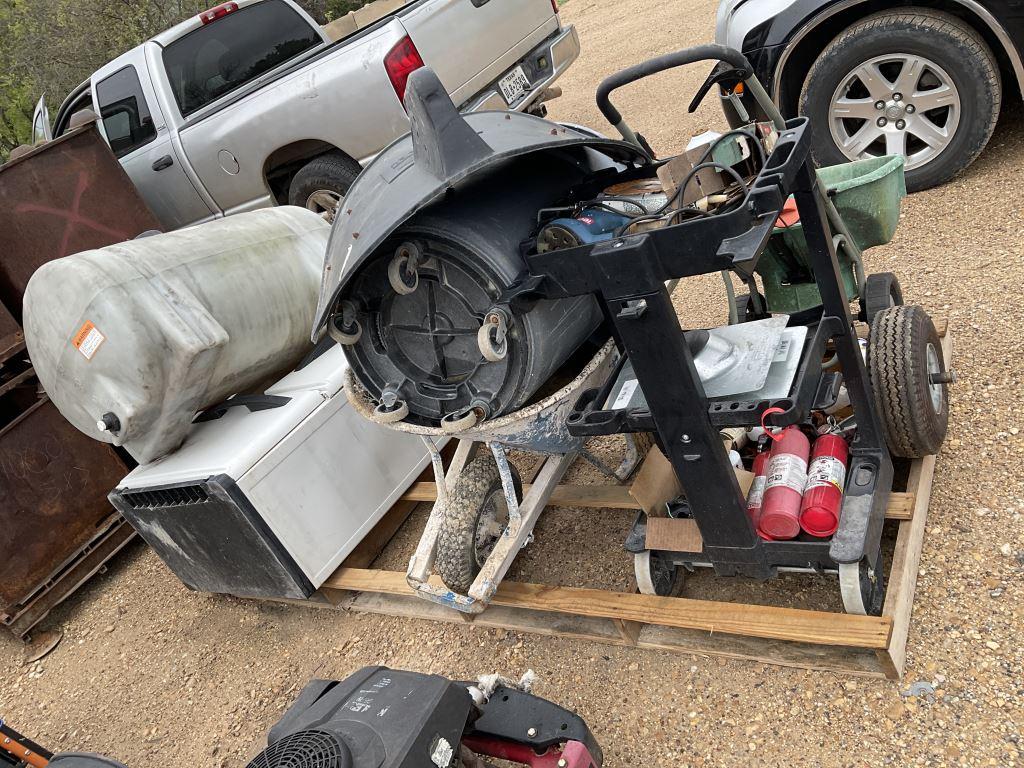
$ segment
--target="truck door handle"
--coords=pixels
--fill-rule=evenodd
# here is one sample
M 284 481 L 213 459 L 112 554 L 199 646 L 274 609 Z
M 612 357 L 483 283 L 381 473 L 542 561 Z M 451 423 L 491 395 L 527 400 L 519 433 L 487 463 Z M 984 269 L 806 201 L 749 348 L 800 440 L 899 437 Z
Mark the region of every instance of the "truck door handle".
M 153 162 L 152 167 L 151 165 L 153 171 L 161 171 L 173 165 L 173 159 L 170 155 L 166 155 Z

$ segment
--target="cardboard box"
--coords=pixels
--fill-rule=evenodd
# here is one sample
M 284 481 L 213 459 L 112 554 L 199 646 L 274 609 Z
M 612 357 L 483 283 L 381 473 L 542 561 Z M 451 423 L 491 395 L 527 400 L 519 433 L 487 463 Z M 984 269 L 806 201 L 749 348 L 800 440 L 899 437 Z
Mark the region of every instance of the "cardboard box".
M 671 464 L 656 446 L 651 448 L 629 492 L 649 517 L 667 517 L 666 504 L 680 496 L 683 491 Z M 748 494 L 754 478 L 753 473 L 743 469 L 734 469 L 744 499 Z M 726 451 L 730 449 L 733 441 L 730 437 L 726 443 Z
M 648 515 L 645 545 L 648 549 L 675 552 L 700 553 L 703 547 L 702 537 L 695 519 L 668 519 L 666 504 L 682 495 L 682 488 L 670 463 L 657 447 L 652 447 L 630 491 L 630 495 L 636 500 Z M 754 474 L 743 469 L 734 469 L 743 497 L 748 494 L 754 478 Z M 731 447 L 733 439 L 725 439 L 726 451 Z
M 323 26 L 324 31 L 333 42 L 342 39 L 359 30 L 370 26 L 381 19 L 394 13 L 409 3 L 409 0 L 376 0 Z
M 358 28 L 356 22 L 351 13 L 350 13 L 323 26 L 324 31 L 332 41 L 337 41 L 346 37 L 356 32 Z
M 699 164 L 709 146 L 719 139 L 722 134 L 708 131 L 691 139 L 684 153 L 674 158 L 658 169 L 658 176 L 665 188 L 666 193 L 672 196 L 693 168 Z M 733 178 L 714 168 L 706 168 L 698 172 L 685 191 L 681 204 L 685 206 L 704 197 L 722 192 L 733 183 Z M 730 137 L 717 144 L 709 159 L 726 166 L 736 168 L 741 176 L 756 170 L 747 167 L 751 152 L 750 141 L 742 137 Z
M 376 0 L 350 13 L 359 29 L 367 27 L 379 20 L 395 12 L 409 3 L 409 0 Z

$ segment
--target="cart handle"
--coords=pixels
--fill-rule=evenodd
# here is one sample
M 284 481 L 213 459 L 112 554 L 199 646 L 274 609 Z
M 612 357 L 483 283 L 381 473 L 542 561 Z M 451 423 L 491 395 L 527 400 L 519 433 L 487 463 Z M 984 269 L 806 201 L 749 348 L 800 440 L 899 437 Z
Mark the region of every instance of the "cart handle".
M 763 111 L 780 131 L 785 129 L 785 120 L 755 75 L 746 56 L 736 49 L 717 44 L 707 44 L 663 55 L 638 64 L 611 75 L 598 86 L 596 99 L 598 107 L 610 124 L 618 130 L 625 140 L 642 148 L 642 145 L 617 108 L 611 103 L 610 95 L 616 89 L 659 72 L 705 60 L 724 61 L 743 73 L 745 83 Z

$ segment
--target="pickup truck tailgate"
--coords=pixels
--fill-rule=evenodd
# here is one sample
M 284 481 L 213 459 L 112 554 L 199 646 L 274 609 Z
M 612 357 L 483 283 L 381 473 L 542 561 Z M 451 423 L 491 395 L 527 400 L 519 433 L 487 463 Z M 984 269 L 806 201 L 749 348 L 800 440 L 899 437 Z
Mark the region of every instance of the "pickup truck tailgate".
M 419 4 L 400 18 L 426 65 L 435 71 L 455 101 L 471 96 L 496 79 L 532 49 L 560 27 L 551 0 L 432 0 Z

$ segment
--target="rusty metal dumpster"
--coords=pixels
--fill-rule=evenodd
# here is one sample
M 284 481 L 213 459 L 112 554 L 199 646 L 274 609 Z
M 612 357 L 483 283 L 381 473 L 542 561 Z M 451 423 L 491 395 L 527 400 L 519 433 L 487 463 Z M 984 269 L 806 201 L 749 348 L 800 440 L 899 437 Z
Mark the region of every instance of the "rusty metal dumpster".
M 23 291 L 34 271 L 44 263 L 76 252 L 117 243 L 159 226 L 93 124 L 87 124 L 37 148 L 0 167 L 0 623 L 22 638 L 57 605 L 88 579 L 135 535 L 131 528 L 109 504 L 106 495 L 130 469 L 115 449 L 92 441 L 67 422 L 41 390 L 25 350 L 21 323 Z
M 100 135 L 94 122 L 70 131 L 0 167 L 0 300 L 20 323 L 22 296 L 29 278 L 40 265 L 56 258 L 130 239 L 147 230 L 160 228 L 159 223 L 142 200 L 125 172 Z
M 54 591 L 80 584 L 105 563 L 93 553 L 99 547 L 110 555 L 130 539 L 131 528 L 119 526 L 119 516 L 106 502 L 106 495 L 123 477 L 127 468 L 112 448 L 97 443 L 69 425 L 50 401 L 44 396 L 0 432 L 0 553 L 0 621 L 22 634 L 53 606 L 41 598 L 56 596 Z M 81 556 L 92 554 L 91 562 L 82 567 Z M 114 532 L 116 541 L 106 541 Z

